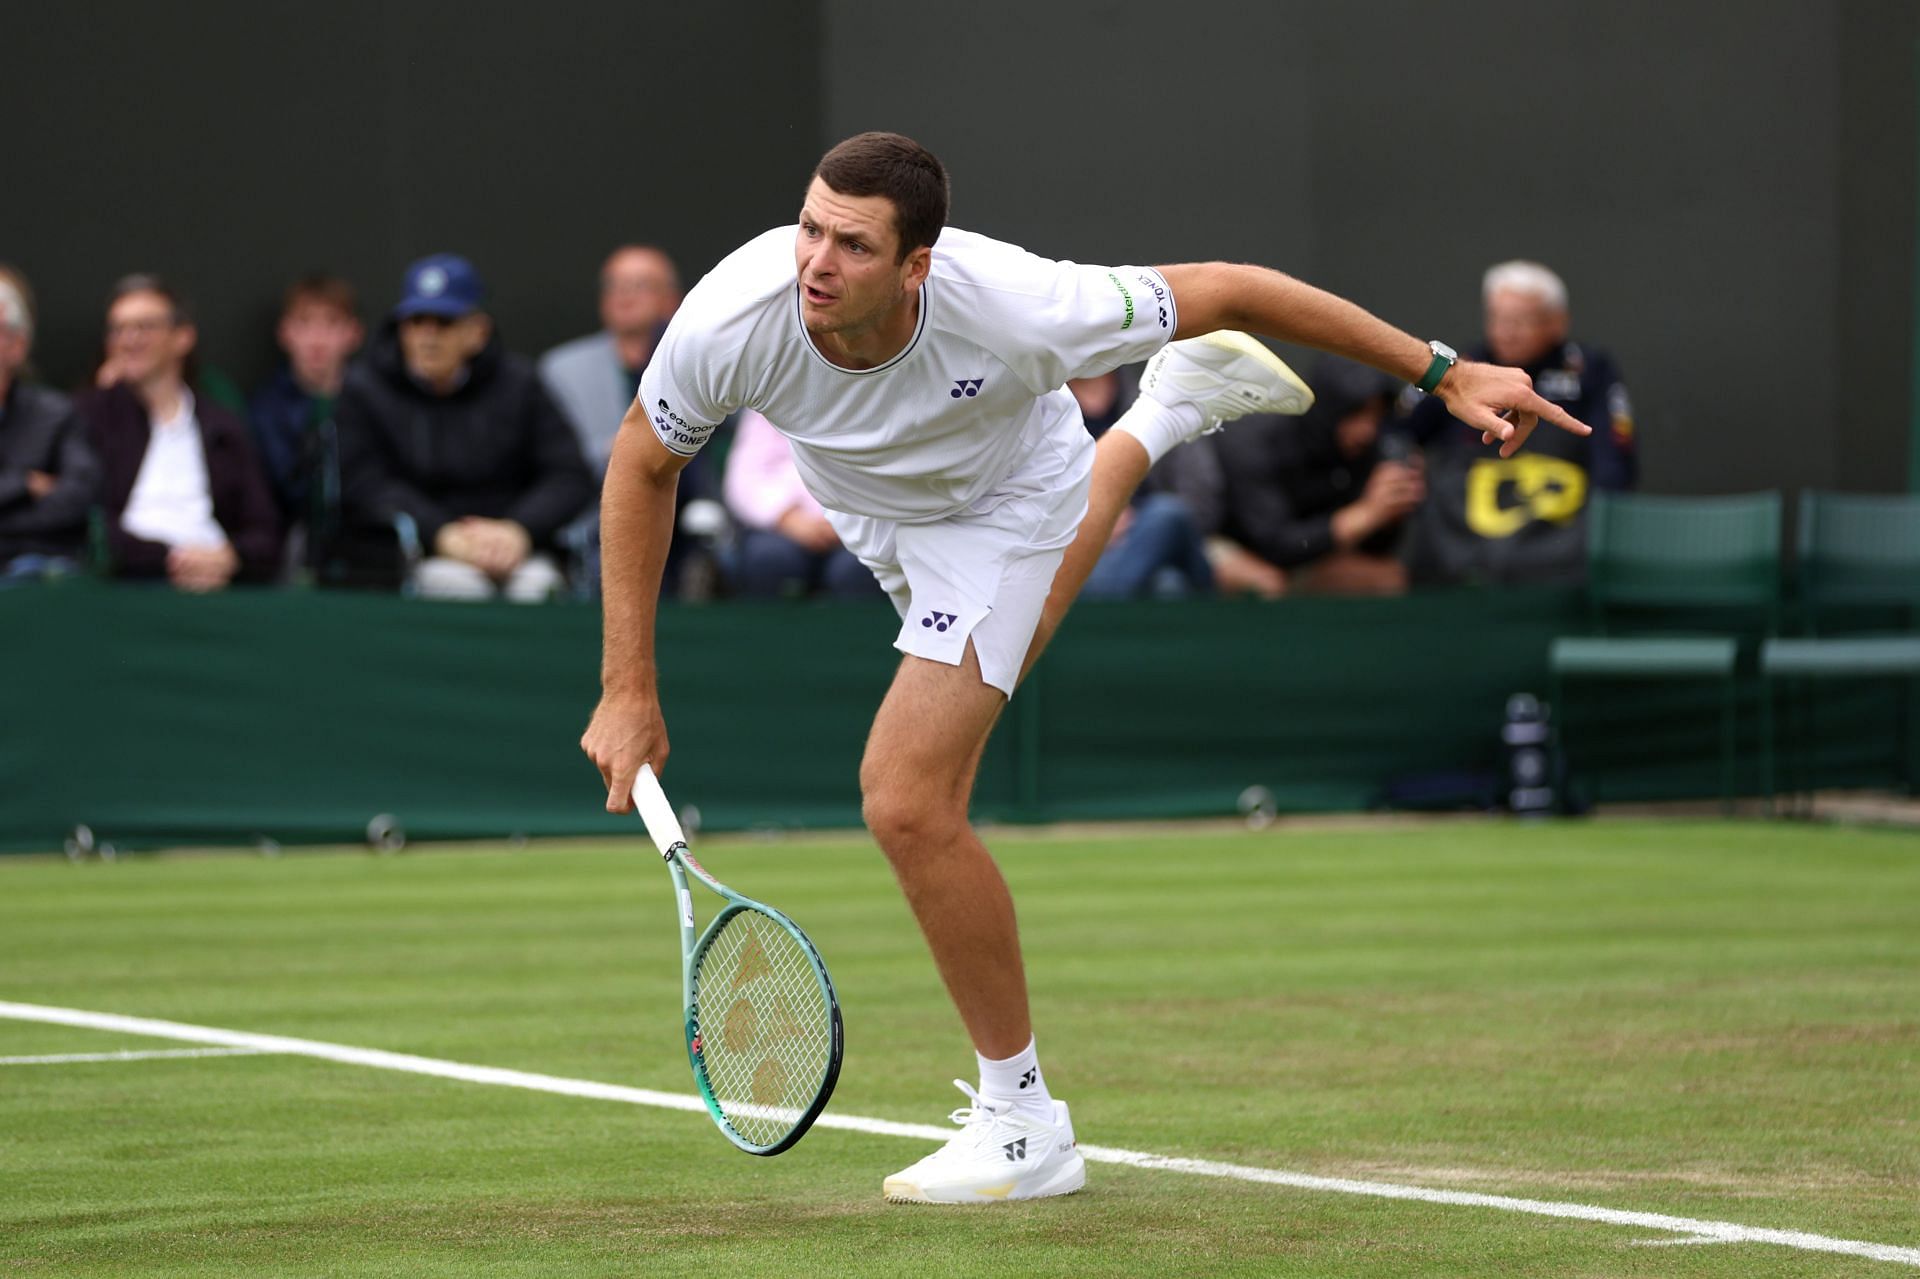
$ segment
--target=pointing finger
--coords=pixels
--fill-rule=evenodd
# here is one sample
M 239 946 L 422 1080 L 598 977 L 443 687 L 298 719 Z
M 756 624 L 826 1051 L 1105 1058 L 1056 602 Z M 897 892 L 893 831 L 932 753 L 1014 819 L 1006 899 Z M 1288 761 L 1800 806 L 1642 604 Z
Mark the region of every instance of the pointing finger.
M 1531 397 L 1528 409 L 1551 422 L 1562 429 L 1574 434 L 1585 436 L 1592 434 L 1592 428 L 1574 418 L 1558 406 L 1536 395 Z

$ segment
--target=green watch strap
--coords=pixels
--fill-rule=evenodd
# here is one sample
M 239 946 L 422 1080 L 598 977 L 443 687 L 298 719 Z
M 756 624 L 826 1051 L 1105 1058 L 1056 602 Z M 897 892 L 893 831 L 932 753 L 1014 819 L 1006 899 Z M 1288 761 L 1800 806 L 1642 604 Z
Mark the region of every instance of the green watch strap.
M 1417 389 L 1424 393 L 1430 393 L 1435 390 L 1449 369 L 1455 364 L 1456 360 L 1445 355 L 1435 353 L 1429 367 L 1417 385 Z

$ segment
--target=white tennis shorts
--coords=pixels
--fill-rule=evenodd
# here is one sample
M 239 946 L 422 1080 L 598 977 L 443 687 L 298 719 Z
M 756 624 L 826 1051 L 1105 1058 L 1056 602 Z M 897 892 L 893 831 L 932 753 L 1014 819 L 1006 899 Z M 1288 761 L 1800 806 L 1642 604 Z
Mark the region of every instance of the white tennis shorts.
M 845 545 L 871 569 L 903 619 L 895 647 L 904 653 L 957 666 L 963 662 L 967 641 L 972 639 L 985 682 L 1011 697 L 1057 569 L 1086 512 L 1094 452 L 1092 438 L 1081 429 L 1044 440 L 993 492 L 957 514 L 931 523 L 911 524 L 828 511 L 828 517 Z

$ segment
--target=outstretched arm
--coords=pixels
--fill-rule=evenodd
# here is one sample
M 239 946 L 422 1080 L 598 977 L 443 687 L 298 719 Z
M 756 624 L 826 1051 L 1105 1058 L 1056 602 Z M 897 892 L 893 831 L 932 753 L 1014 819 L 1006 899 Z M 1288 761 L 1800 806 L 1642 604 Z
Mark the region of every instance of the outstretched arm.
M 651 762 L 657 771 L 664 765 L 669 746 L 656 688 L 655 621 L 661 579 L 673 528 L 678 474 L 690 459 L 666 448 L 656 435 L 643 406 L 638 400 L 623 421 L 610 458 L 601 501 L 603 639 L 602 697 L 580 744 L 608 784 L 607 811 L 630 812 L 632 786 L 641 764 Z
M 1214 262 L 1159 267 L 1175 296 L 1179 323 L 1176 339 L 1190 338 L 1221 329 L 1240 329 L 1278 340 L 1325 350 L 1375 367 L 1410 382 L 1418 382 L 1433 359 L 1426 343 L 1384 322 L 1357 305 L 1281 273 L 1257 266 Z M 1541 418 L 1575 434 L 1588 435 L 1591 429 L 1533 391 L 1530 378 L 1520 370 L 1462 361 L 1452 366 L 1436 390 L 1456 418 L 1482 430 L 1485 443 L 1500 441 L 1503 458 L 1518 450 Z

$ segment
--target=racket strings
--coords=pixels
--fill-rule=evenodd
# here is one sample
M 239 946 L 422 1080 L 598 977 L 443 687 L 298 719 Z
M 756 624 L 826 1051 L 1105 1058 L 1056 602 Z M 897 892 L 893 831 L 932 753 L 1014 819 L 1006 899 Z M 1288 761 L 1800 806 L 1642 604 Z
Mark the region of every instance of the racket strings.
M 831 1053 L 831 1011 L 815 974 L 814 963 L 801 943 L 770 917 L 750 908 L 731 917 L 703 953 L 695 975 L 702 1059 L 710 1088 L 724 1115 L 742 1137 L 755 1144 L 771 1144 L 787 1133 L 813 1099 L 823 1081 Z

